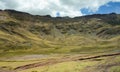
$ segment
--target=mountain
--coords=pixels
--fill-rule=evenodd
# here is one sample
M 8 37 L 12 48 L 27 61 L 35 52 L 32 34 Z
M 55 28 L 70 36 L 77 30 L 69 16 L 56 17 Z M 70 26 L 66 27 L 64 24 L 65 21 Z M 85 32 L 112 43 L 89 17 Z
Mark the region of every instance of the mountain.
M 52 17 L 48 15 L 44 16 L 34 15 L 28 14 L 30 13 L 21 12 L 13 10 L 0 10 L 0 51 L 1 53 L 6 52 L 17 52 L 21 51 L 31 53 L 58 53 L 81 52 L 91 51 L 92 52 L 113 50 L 114 51 L 119 50 L 119 44 L 118 44 L 120 41 L 120 14 L 113 13 L 107 14 L 99 14 L 89 15 L 78 17 L 73 18 L 65 17 Z

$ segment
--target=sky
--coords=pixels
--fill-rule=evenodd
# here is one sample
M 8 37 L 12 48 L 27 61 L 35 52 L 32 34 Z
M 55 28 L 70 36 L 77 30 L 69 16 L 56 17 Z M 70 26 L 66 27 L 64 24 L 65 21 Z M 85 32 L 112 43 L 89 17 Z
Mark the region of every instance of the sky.
M 114 12 L 120 14 L 120 0 L 0 0 L 0 9 L 13 9 L 18 11 L 27 12 L 34 15 L 51 15 L 53 17 L 59 16 L 63 17 L 66 16 L 73 17 L 86 15 L 93 14 L 103 14 L 110 13 Z

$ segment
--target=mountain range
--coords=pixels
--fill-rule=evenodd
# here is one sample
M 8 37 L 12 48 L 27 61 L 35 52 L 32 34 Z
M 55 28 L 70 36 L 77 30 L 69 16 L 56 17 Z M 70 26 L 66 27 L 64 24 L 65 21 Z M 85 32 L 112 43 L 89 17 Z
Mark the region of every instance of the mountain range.
M 89 52 L 89 51 L 93 52 L 112 51 L 119 51 L 120 35 L 120 14 L 113 13 L 107 14 L 97 14 L 89 15 L 78 17 L 73 18 L 65 17 L 52 17 L 48 15 L 44 16 L 36 15 L 32 15 L 28 13 L 16 11 L 14 10 L 0 10 L 0 51 L 1 53 L 8 52 L 17 52 L 36 53 L 62 53 L 77 52 L 81 53 L 82 52 Z

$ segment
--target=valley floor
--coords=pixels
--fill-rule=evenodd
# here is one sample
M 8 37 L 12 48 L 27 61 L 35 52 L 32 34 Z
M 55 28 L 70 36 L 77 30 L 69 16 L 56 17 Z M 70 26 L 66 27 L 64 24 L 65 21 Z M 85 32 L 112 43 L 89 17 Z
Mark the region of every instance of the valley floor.
M 32 55 L 18 56 L 10 58 L 1 58 L 0 61 L 0 72 L 120 72 L 120 53 L 99 53 L 97 54 L 58 54 L 42 55 Z

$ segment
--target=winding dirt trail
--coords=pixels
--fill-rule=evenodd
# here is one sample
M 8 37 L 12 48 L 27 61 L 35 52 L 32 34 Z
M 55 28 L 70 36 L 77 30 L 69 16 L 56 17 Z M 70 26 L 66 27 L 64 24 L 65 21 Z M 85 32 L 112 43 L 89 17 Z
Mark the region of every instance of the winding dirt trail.
M 72 61 L 77 61 L 86 60 L 99 58 L 103 57 L 107 57 L 120 55 L 120 53 L 116 53 L 112 54 L 106 54 L 102 55 L 92 56 L 81 58 L 80 56 L 76 57 L 71 57 L 73 58 L 69 57 L 71 58 L 65 58 L 57 60 L 53 59 L 50 60 L 45 62 L 40 62 L 26 65 L 17 67 L 13 70 L 18 71 L 19 71 L 32 68 L 44 66 L 51 65 L 63 62 Z M 114 64 L 112 65 L 106 66 L 106 70 L 107 69 L 113 66 L 117 65 L 118 64 Z

